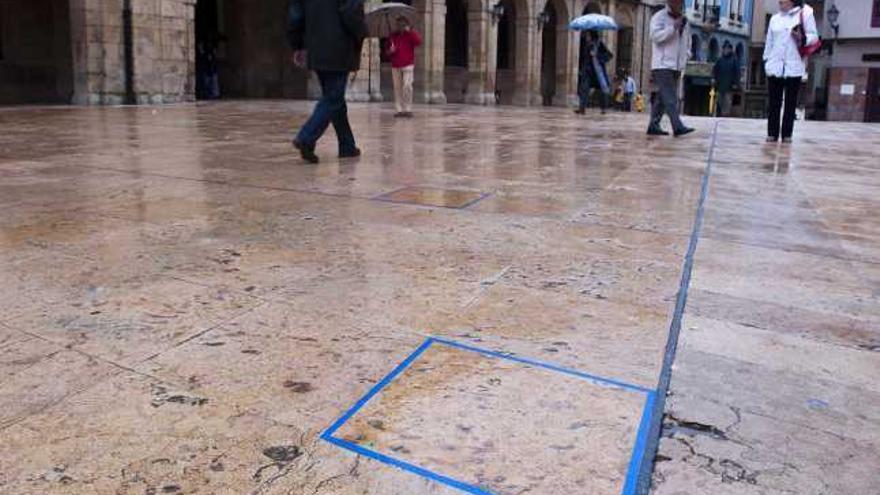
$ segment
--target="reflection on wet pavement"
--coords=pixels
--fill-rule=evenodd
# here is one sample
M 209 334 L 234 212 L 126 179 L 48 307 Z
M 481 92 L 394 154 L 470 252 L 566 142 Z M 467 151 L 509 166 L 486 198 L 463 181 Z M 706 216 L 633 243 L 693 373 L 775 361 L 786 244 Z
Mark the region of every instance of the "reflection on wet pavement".
M 352 105 L 351 113 L 363 158 L 337 162 L 332 132 L 319 148 L 321 166 L 300 164 L 284 131 L 306 117 L 311 104 L 293 102 L 226 102 L 165 107 L 1 109 L 0 114 L 0 432 L 0 493 L 214 493 L 453 494 L 457 489 L 324 442 L 319 435 L 432 335 L 652 389 L 656 386 L 715 123 L 693 118 L 700 132 L 686 139 L 646 139 L 643 116 L 618 114 L 577 118 L 562 110 L 449 106 L 420 108 L 413 125 L 400 125 L 385 106 Z M 761 121 L 721 121 L 712 175 L 666 424 L 678 427 L 665 432 L 655 488 L 664 493 L 723 493 L 735 464 L 759 491 L 822 484 L 832 493 L 867 493 L 877 474 L 851 460 L 819 474 L 808 470 L 826 446 L 876 453 L 880 442 L 877 390 L 868 377 L 876 370 L 880 330 L 880 224 L 878 219 L 880 130 L 865 126 L 855 147 L 851 125 L 804 122 L 794 146 L 765 146 Z M 523 365 L 447 349 L 434 349 L 376 397 L 339 434 L 355 442 L 498 494 L 620 494 L 631 468 L 644 399 Z M 719 452 L 688 437 L 683 425 L 712 424 L 759 454 Z M 828 434 L 816 444 L 787 425 L 786 438 L 766 434 L 781 410 Z M 864 433 L 858 440 L 832 423 L 849 420 Z M 701 467 L 684 443 L 713 462 Z M 782 459 L 781 451 L 800 450 L 802 457 Z M 817 404 L 828 404 L 828 417 L 813 413 Z M 798 468 L 772 471 L 782 461 Z

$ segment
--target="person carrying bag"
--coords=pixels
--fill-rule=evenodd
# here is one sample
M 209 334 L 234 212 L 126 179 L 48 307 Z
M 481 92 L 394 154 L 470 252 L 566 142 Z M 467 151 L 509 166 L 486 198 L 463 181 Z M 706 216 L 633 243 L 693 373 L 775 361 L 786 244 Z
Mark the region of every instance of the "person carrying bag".
M 768 107 L 768 133 L 767 142 L 775 143 L 781 138 L 784 143 L 791 143 L 796 110 L 801 83 L 806 74 L 806 56 L 816 52 L 821 46 L 813 10 L 801 0 L 780 0 L 780 11 L 773 15 L 768 26 L 764 55 L 765 71 L 768 77 L 769 96 Z M 780 126 L 780 111 L 782 116 Z

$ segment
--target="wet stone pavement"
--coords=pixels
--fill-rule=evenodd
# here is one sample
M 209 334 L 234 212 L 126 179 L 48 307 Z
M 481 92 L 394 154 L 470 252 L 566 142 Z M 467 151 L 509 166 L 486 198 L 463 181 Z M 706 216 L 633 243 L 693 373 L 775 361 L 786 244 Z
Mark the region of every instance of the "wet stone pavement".
M 880 486 L 880 167 L 880 126 L 802 122 L 792 148 L 764 144 L 762 121 L 690 119 L 699 132 L 683 140 L 644 137 L 644 115 L 576 116 L 565 110 L 422 106 L 413 120 L 395 121 L 388 106 L 351 105 L 351 117 L 365 155 L 357 160 L 336 160 L 332 132 L 319 148 L 320 166 L 303 166 L 293 154 L 285 131 L 306 117 L 311 104 L 298 102 L 225 102 L 201 105 L 129 108 L 0 108 L 0 493 L 22 494 L 602 494 L 637 493 L 640 469 L 654 459 L 653 492 L 659 494 L 869 494 Z M 691 274 L 665 412 L 658 390 L 683 274 Z

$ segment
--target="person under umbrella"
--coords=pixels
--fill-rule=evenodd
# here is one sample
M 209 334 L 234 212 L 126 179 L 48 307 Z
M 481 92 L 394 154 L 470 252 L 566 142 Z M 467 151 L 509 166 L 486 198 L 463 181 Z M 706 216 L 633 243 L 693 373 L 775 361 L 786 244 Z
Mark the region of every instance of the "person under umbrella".
M 415 57 L 415 51 L 423 42 L 418 32 L 411 27 L 408 19 L 401 15 L 397 19 L 397 30 L 391 34 L 388 52 L 391 60 L 396 112 L 395 117 L 412 117 L 413 85 Z
M 590 30 L 582 33 L 582 47 L 579 64 L 580 73 L 578 85 L 578 91 L 580 102 L 579 107 L 574 113 L 584 114 L 589 102 L 589 98 L 593 89 L 598 90 L 601 113 L 605 115 L 608 105 L 608 99 L 611 92 L 611 86 L 605 66 L 614 57 L 610 51 L 600 39 L 598 31 Z

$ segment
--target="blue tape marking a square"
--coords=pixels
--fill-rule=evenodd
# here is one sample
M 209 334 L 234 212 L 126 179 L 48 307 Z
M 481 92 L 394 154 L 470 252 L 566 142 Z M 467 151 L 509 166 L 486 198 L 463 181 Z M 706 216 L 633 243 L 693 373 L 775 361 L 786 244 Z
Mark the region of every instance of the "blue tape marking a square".
M 644 457 L 647 440 L 648 428 L 651 422 L 651 413 L 656 397 L 656 391 L 621 381 L 602 377 L 555 365 L 514 355 L 484 349 L 437 337 L 430 337 L 392 371 L 374 386 L 323 433 L 321 439 L 339 447 L 397 468 L 470 494 L 479 495 L 495 495 L 485 489 L 421 467 L 334 436 L 336 432 L 358 413 L 366 404 L 390 384 L 434 344 L 442 345 L 494 358 L 507 360 L 580 378 L 595 384 L 625 391 L 645 394 L 645 402 L 621 495 L 635 495 L 639 467 Z

